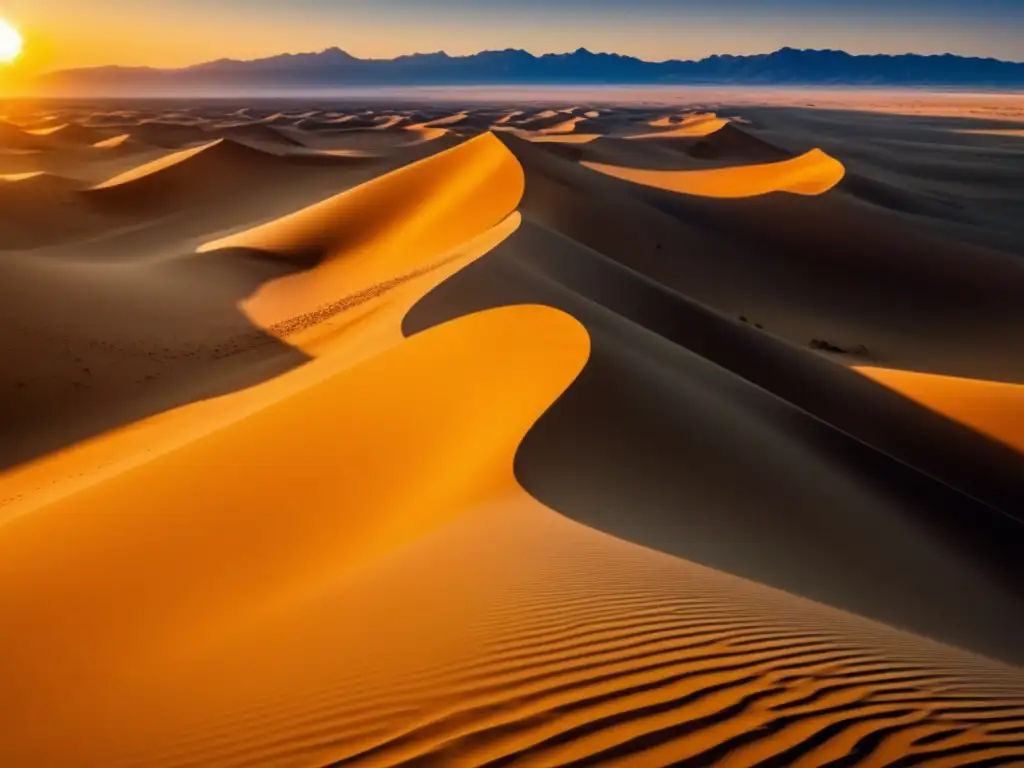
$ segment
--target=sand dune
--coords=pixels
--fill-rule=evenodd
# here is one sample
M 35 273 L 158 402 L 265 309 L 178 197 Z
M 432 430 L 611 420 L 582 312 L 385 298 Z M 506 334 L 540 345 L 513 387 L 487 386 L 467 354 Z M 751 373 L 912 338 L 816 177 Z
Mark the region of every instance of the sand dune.
M 182 150 L 169 153 L 157 159 L 129 169 L 90 188 L 86 193 L 94 204 L 106 210 L 133 211 L 150 211 L 194 206 L 199 201 L 237 192 L 245 193 L 253 183 L 284 184 L 289 177 L 301 175 L 306 163 L 331 166 L 359 165 L 373 160 L 373 154 L 350 151 L 318 151 L 302 148 L 263 147 L 224 138 Z
M 785 192 L 802 195 L 820 195 L 835 186 L 843 177 L 845 170 L 841 163 L 816 148 L 799 157 L 768 164 L 709 170 L 679 171 L 656 171 L 625 168 L 593 163 L 584 163 L 591 169 L 632 182 L 691 195 L 721 198 L 736 198 L 756 196 L 774 192 Z
M 318 268 L 267 284 L 244 305 L 245 312 L 258 325 L 269 329 L 333 305 L 338 296 L 355 294 L 423 268 L 434 266 L 451 248 L 496 225 L 513 211 L 523 191 L 522 170 L 493 135 L 484 135 L 288 217 L 203 246 L 201 250 L 249 249 L 301 261 L 316 261 Z M 409 262 L 410 237 L 417 243 L 415 262 Z M 331 227 L 331 221 L 345 221 L 349 227 Z
M 0 350 L 0 612 L 13 630 L 0 633 L 0 676 L 12 705 L 0 725 L 0 764 L 16 766 L 631 765 L 1012 765 L 1024 760 L 1024 425 L 1021 402 L 1024 270 L 1018 254 L 985 245 L 1008 201 L 951 234 L 944 214 L 912 182 L 878 185 L 862 160 L 877 148 L 875 114 L 863 119 L 864 143 L 779 137 L 775 114 L 706 104 L 595 109 L 574 99 L 575 107 L 282 104 L 121 109 L 25 107 L 25 126 L 0 124 Z M 998 176 L 972 193 L 1006 201 Z M 901 154 L 914 152 L 900 123 Z
M 49 143 L 44 136 L 39 136 L 10 123 L 0 121 L 0 147 L 9 150 L 35 150 L 47 147 Z
M 131 142 L 132 140 L 131 134 L 126 134 L 117 135 L 106 139 L 99 140 L 93 143 L 92 146 L 102 149 L 113 149 L 120 148 Z
M 670 130 L 631 135 L 626 137 L 635 140 L 658 139 L 685 137 L 701 137 L 713 134 L 728 124 L 729 120 L 718 118 L 713 115 L 705 118 L 685 119 L 679 123 L 661 123 L 655 127 L 669 127 Z M 652 126 L 660 122 L 655 121 Z
M 465 111 L 449 115 L 410 125 L 407 127 L 414 130 L 418 129 L 433 128 L 449 126 L 458 124 L 464 121 L 468 115 Z
M 94 144 L 103 138 L 103 134 L 94 129 L 75 124 L 61 124 L 56 126 L 27 131 L 33 135 L 47 137 L 61 143 L 74 144 Z

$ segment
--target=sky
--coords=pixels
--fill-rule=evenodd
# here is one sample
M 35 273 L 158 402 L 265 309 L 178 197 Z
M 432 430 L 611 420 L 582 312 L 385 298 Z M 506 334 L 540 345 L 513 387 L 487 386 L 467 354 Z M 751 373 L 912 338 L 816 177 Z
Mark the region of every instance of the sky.
M 699 58 L 713 53 L 758 54 L 786 46 L 806 48 L 841 48 L 854 53 L 954 53 L 1024 61 L 1024 0 L 0 0 L 0 15 L 21 29 L 27 48 L 18 69 L 27 72 L 109 64 L 173 67 L 219 58 L 254 58 L 285 52 L 313 51 L 335 46 L 361 57 L 390 57 L 406 53 L 444 50 L 453 55 L 513 47 L 537 53 L 570 51 L 580 47 L 632 55 L 651 60 Z

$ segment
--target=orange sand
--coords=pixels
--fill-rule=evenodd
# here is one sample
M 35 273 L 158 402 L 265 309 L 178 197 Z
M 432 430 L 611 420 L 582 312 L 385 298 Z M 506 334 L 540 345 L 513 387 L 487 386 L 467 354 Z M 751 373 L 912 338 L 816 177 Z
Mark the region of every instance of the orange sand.
M 944 416 L 980 432 L 1024 453 L 1024 385 L 873 367 L 857 366 L 856 371 L 898 392 L 902 395 Z
M 635 183 L 692 195 L 720 198 L 736 198 L 749 197 L 781 191 L 801 195 L 820 195 L 832 188 L 844 177 L 845 170 L 841 163 L 816 148 L 796 158 L 773 163 L 716 169 L 688 171 L 662 171 L 627 168 L 597 163 L 585 162 L 585 166 L 602 173 Z

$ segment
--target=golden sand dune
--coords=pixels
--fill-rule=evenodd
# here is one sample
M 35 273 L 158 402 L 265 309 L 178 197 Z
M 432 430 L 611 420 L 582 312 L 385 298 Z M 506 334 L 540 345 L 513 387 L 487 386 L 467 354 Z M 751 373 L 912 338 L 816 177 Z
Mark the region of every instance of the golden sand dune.
M 530 130 L 505 124 L 501 125 L 495 124 L 492 130 L 498 133 L 510 134 L 519 138 L 533 143 L 550 144 L 586 144 L 601 138 L 601 134 L 595 133 L 575 133 L 576 120 L 572 119 L 569 125 L 562 123 L 553 126 L 554 130 L 548 129 Z
M 65 191 L 71 189 L 79 188 L 81 184 L 75 180 L 62 177 L 42 171 L 28 172 L 17 174 L 0 174 L 0 184 L 10 189 L 16 189 L 20 195 L 30 190 L 37 191 Z
M 909 399 L 1024 453 L 1024 385 L 863 366 L 856 367 L 856 371 L 898 392 Z
M 247 248 L 288 258 L 319 261 L 318 268 L 267 284 L 245 304 L 245 313 L 260 327 L 271 328 L 332 305 L 341 296 L 356 294 L 425 268 L 435 266 L 452 248 L 495 226 L 511 214 L 523 192 L 522 168 L 494 136 L 487 134 L 280 220 L 202 246 L 203 251 L 231 248 Z M 418 244 L 411 262 L 409 244 L 413 240 Z
M 523 115 L 522 110 L 514 110 L 506 113 L 494 121 L 494 125 L 503 125 Z
M 93 144 L 103 138 L 103 134 L 94 129 L 76 124 L 66 124 L 26 131 L 35 136 L 47 137 L 61 143 L 76 144 Z
M 114 149 L 122 147 L 131 142 L 132 140 L 131 134 L 126 134 L 117 135 L 106 139 L 99 140 L 93 143 L 92 146 L 102 149 Z
M 389 152 L 418 146 L 428 141 L 433 141 L 450 135 L 447 128 L 441 127 L 414 125 L 406 126 L 400 124 L 390 128 L 369 127 L 359 128 L 345 127 L 312 131 L 305 131 L 289 128 L 277 128 L 280 132 L 305 146 L 318 149 L 366 151 L 371 152 Z
M 675 123 L 662 124 L 655 127 L 669 127 L 671 130 L 629 135 L 624 138 L 639 140 L 676 138 L 683 137 L 704 137 L 715 133 L 727 125 L 729 120 L 712 116 L 706 118 L 688 119 Z
M 407 127 L 414 130 L 419 129 L 443 127 L 452 125 L 456 125 L 464 121 L 468 116 L 468 112 L 460 112 L 454 114 L 433 119 L 419 123 L 410 125 Z
M 551 135 L 569 134 L 575 132 L 579 124 L 587 120 L 583 117 L 573 117 L 567 120 L 539 130 L 538 133 L 542 134 Z
M 0 175 L 0 181 L 9 183 L 14 182 L 19 182 L 42 177 L 46 174 L 41 171 L 32 171 L 34 172 L 29 172 L 13 174 L 4 174 Z
M 104 209 L 128 212 L 169 208 L 191 207 L 201 201 L 229 194 L 246 194 L 260 191 L 253 184 L 282 184 L 293 178 L 302 177 L 304 164 L 329 168 L 359 167 L 373 161 L 376 154 L 352 150 L 325 151 L 295 146 L 269 146 L 223 138 L 167 154 L 123 171 L 85 191 L 94 204 Z
M 224 141 L 219 139 L 192 148 L 168 154 L 159 159 L 131 169 L 94 186 L 93 189 L 103 189 L 116 187 L 131 183 L 151 176 L 184 163 L 190 159 L 219 146 L 228 146 Z
M 631 182 L 691 195 L 722 198 L 743 198 L 781 191 L 801 195 L 820 195 L 832 188 L 842 180 L 846 170 L 842 164 L 820 150 L 815 149 L 793 159 L 767 164 L 708 170 L 680 171 L 657 171 L 618 167 L 595 163 L 584 163 L 588 168 Z
M 8 150 L 33 150 L 48 147 L 49 143 L 44 136 L 38 136 L 16 125 L 6 122 L 0 122 L 0 148 Z
M 1021 366 L 1011 353 L 1024 330 L 1024 268 L 1013 255 L 933 234 L 948 225 L 869 206 L 840 187 L 844 165 L 819 150 L 787 158 L 765 135 L 731 126 L 661 142 L 620 140 L 647 122 L 671 132 L 719 119 L 690 110 L 552 108 L 527 104 L 514 111 L 464 109 L 446 124 L 442 111 L 194 106 L 174 116 L 143 105 L 102 151 L 41 149 L 1 177 L 1 234 L 58 229 L 55 240 L 26 240 L 0 260 L 0 423 L 0 616 L 0 675 L 10 707 L 0 723 L 0 766 L 648 765 L 810 766 L 1011 765 L 1024 761 L 1024 599 Z M 195 129 L 204 141 L 153 157 L 148 145 L 172 147 Z M 89 115 L 55 112 L 57 126 Z M 74 179 L 105 179 L 78 193 Z

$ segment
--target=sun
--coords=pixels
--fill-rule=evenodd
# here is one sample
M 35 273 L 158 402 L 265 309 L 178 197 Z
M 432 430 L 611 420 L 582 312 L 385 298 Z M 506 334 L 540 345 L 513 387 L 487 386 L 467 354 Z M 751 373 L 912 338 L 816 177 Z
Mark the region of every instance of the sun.
M 17 29 L 5 20 L 0 19 L 0 62 L 7 63 L 14 61 L 20 53 L 22 48 L 22 39 L 20 34 Z

